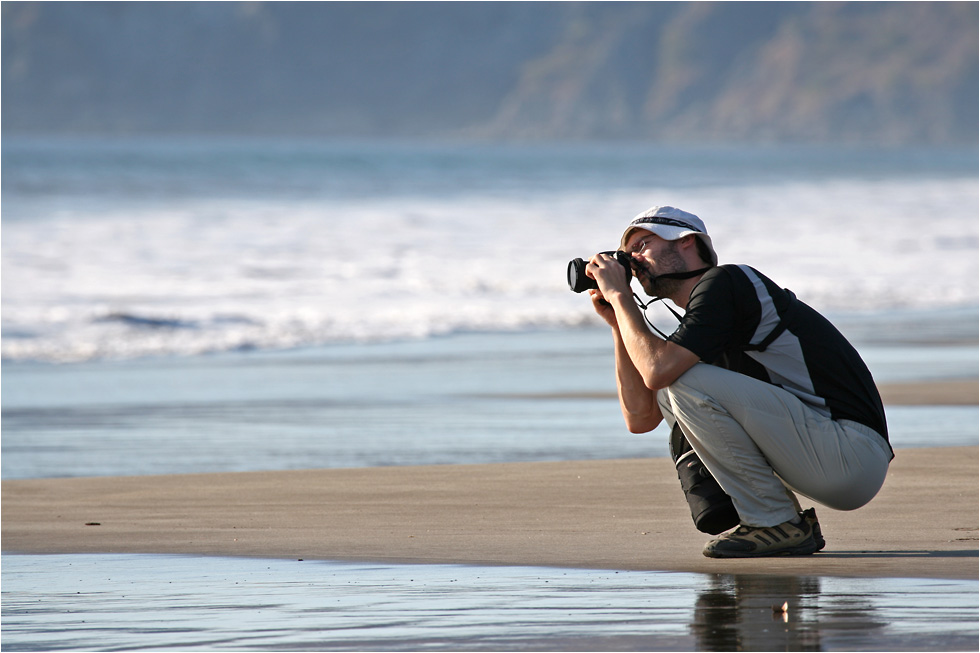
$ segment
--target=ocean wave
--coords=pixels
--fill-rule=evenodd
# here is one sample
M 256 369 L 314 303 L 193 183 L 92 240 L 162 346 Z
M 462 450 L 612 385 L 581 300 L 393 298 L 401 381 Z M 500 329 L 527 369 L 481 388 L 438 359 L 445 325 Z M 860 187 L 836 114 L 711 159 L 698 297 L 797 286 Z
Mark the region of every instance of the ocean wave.
M 655 204 L 672 204 L 697 213 L 706 221 L 722 262 L 749 263 L 820 310 L 857 312 L 975 307 L 978 303 L 978 189 L 975 176 L 895 175 L 877 178 L 825 177 L 811 181 L 779 177 L 776 170 L 768 182 L 699 186 L 623 186 L 610 181 L 608 193 L 576 185 L 574 178 L 542 188 L 509 180 L 495 187 L 491 180 L 467 192 L 437 192 L 438 177 L 427 178 L 427 193 L 372 193 L 356 197 L 247 196 L 234 200 L 194 195 L 139 202 L 117 195 L 63 203 L 6 195 L 2 248 L 2 357 L 6 360 L 75 361 L 155 355 L 194 355 L 209 352 L 430 337 L 456 332 L 570 328 L 599 324 L 586 297 L 569 292 L 564 279 L 568 260 L 615 247 L 631 216 Z M 7 219 L 8 198 L 18 218 Z
M 179 319 L 136 315 L 125 313 L 112 312 L 102 317 L 96 318 L 95 322 L 100 323 L 117 323 L 131 327 L 157 329 L 183 329 L 196 328 L 197 324 L 193 322 Z

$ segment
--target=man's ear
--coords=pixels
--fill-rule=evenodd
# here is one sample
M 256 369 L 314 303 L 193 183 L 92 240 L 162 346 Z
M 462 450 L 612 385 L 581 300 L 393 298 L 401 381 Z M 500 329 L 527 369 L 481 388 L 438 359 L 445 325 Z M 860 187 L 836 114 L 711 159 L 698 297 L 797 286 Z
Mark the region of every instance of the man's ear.
M 679 245 L 682 249 L 696 248 L 696 236 L 692 234 L 688 234 L 677 241 Z

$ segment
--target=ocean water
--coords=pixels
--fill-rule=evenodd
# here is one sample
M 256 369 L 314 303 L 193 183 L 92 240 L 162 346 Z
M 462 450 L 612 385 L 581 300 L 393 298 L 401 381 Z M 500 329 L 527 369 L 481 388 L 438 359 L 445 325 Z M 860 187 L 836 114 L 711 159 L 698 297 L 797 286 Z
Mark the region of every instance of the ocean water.
M 650 434 L 634 435 L 625 430 L 615 392 L 609 330 L 581 328 L 510 333 L 471 333 L 408 341 L 333 345 L 284 351 L 227 352 L 208 355 L 60 364 L 7 361 L 2 372 L 2 478 L 191 473 L 316 468 L 626 458 L 668 456 L 668 433 L 663 425 Z M 861 344 L 863 356 L 880 382 L 975 376 L 978 365 L 977 345 L 907 345 Z M 891 441 L 895 447 L 977 445 L 980 414 L 976 406 L 887 406 Z
M 977 377 L 978 192 L 976 150 L 877 150 L 798 148 L 676 148 L 625 146 L 491 146 L 325 144 L 278 141 L 3 140 L 2 229 L 3 478 L 666 456 L 665 434 L 626 434 L 615 404 L 607 328 L 597 322 L 588 300 L 567 290 L 564 273 L 568 259 L 612 247 L 631 216 L 653 204 L 672 203 L 703 215 L 723 261 L 750 262 L 825 312 L 857 343 L 879 382 Z M 889 407 L 895 446 L 976 444 L 977 407 Z M 649 315 L 664 330 L 677 321 L 659 304 Z
M 978 159 L 976 149 L 684 148 L 627 145 L 557 146 L 372 145 L 230 140 L 5 140 L 2 145 L 2 360 L 80 361 L 420 338 L 456 333 L 564 328 L 597 324 L 588 302 L 565 287 L 567 261 L 614 247 L 629 219 L 652 205 L 673 204 L 702 216 L 723 262 L 750 263 L 820 310 L 855 313 L 978 306 Z

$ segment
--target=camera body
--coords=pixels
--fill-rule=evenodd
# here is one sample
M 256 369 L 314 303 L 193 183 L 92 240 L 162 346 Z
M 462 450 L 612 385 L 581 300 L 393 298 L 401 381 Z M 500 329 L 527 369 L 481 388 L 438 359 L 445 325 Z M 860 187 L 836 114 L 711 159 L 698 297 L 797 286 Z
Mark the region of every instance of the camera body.
M 583 258 L 576 258 L 569 262 L 567 270 L 567 276 L 569 287 L 573 292 L 580 293 L 590 289 L 598 289 L 597 282 L 592 278 L 586 275 L 585 270 L 587 263 Z M 629 255 L 622 251 L 607 251 L 600 253 L 610 255 L 615 257 L 618 262 L 623 266 L 625 272 L 627 283 L 631 282 L 633 274 Z

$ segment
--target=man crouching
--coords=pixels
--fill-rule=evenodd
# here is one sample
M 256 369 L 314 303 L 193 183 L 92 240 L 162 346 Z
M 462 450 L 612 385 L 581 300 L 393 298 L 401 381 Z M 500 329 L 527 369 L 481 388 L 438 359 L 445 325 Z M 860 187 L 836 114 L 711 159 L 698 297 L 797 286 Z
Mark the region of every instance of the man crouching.
M 836 510 L 852 510 L 867 504 L 881 488 L 892 457 L 883 406 L 871 374 L 856 350 L 827 319 L 748 265 L 719 265 L 711 240 L 698 216 L 670 207 L 655 207 L 635 218 L 624 232 L 620 246 L 631 258 L 629 262 L 647 295 L 670 300 L 685 311 L 677 330 L 664 340 L 648 329 L 618 259 L 607 253 L 594 255 L 585 269 L 599 287 L 590 291 L 595 310 L 612 328 L 619 399 L 628 429 L 636 434 L 651 431 L 665 419 L 671 428 L 678 427 L 724 491 L 730 496 L 740 519 L 737 528 L 705 544 L 704 555 L 717 558 L 812 554 L 824 546 L 814 510 L 802 511 L 794 491 Z

